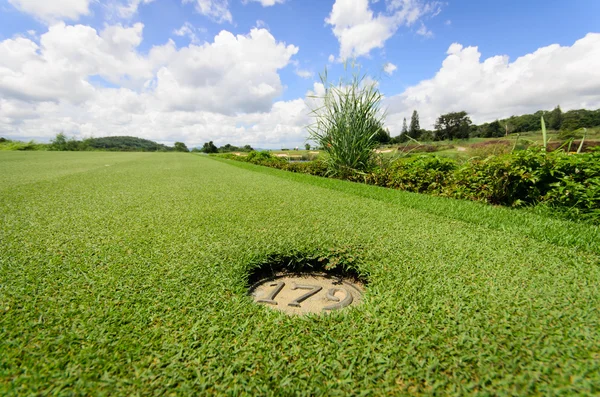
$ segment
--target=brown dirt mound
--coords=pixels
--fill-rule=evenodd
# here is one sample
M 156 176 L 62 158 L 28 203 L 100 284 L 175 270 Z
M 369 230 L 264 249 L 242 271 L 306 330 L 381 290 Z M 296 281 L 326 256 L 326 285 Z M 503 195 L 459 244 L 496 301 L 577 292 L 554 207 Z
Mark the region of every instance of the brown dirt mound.
M 592 149 L 600 146 L 600 141 L 586 140 L 583 145 L 582 152 L 591 152 Z M 568 143 L 562 142 L 556 141 L 558 142 L 548 142 L 548 151 L 552 151 L 556 150 L 561 147 L 565 152 L 568 148 Z M 571 152 L 575 152 L 578 150 L 581 140 L 575 140 L 571 145 Z
M 427 153 L 440 151 L 450 149 L 454 147 L 453 145 L 429 145 L 427 144 L 423 145 L 409 144 L 411 145 L 402 146 L 398 147 L 398 151 L 403 153 L 410 152 L 425 152 Z
M 490 141 L 486 141 L 472 144 L 470 147 L 475 149 L 479 148 L 483 148 L 489 146 L 495 145 L 499 145 L 510 146 L 512 142 L 505 140 L 488 140 Z

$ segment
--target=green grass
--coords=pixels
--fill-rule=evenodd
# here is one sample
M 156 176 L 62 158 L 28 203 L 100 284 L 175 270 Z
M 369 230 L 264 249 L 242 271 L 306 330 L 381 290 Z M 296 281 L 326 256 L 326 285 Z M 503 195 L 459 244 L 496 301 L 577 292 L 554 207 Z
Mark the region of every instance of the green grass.
M 600 394 L 600 253 L 598 228 L 529 213 L 296 174 L 191 154 L 2 152 L 0 158 L 0 395 L 54 394 L 135 395 L 165 394 L 302 395 L 462 394 Z M 363 304 L 351 310 L 325 316 L 291 317 L 254 304 L 247 295 L 246 279 L 253 264 L 273 254 L 286 255 L 347 246 L 360 247 L 358 269 L 371 276 Z

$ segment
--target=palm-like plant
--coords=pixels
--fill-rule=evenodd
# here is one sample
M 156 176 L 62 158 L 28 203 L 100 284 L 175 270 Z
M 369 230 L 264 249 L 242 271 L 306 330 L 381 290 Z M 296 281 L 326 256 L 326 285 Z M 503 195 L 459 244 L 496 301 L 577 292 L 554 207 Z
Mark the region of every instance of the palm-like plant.
M 322 103 L 312 110 L 311 114 L 315 117 L 315 121 L 308 129 L 311 139 L 317 142 L 327 154 L 328 173 L 333 176 L 345 177 L 355 172 L 363 172 L 368 170 L 373 166 L 374 158 L 374 149 L 379 145 L 375 138 L 377 134 L 383 127 L 384 113 L 381 109 L 380 104 L 383 96 L 377 88 L 376 83 L 354 71 L 350 79 L 341 79 L 337 85 L 329 83 L 327 79 L 327 70 L 320 76 L 325 89 L 324 96 L 312 96 Z

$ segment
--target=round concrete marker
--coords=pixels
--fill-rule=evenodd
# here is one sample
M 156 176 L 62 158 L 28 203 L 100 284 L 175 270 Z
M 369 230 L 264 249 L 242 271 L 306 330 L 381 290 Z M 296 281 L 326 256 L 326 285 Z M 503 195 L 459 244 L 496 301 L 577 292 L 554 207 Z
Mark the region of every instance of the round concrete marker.
M 297 315 L 312 313 L 324 313 L 342 310 L 360 303 L 362 295 L 362 285 L 335 277 L 319 273 L 305 273 L 291 274 L 281 274 L 259 281 L 251 287 L 251 295 L 256 303 L 264 305 L 272 309 L 282 311 L 288 314 Z

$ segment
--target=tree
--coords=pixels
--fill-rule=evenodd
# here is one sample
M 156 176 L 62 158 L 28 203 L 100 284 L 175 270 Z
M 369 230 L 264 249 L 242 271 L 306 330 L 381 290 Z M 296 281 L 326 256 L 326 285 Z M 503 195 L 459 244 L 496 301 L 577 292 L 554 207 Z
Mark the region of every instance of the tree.
M 549 128 L 555 130 L 559 130 L 561 129 L 564 117 L 561 109 L 559 105 L 553 109 L 548 118 Z
M 202 148 L 201 151 L 208 154 L 212 153 L 216 153 L 218 152 L 218 148 L 214 145 L 213 141 L 209 141 L 209 142 L 204 143 Z
M 418 111 L 414 110 L 411 117 L 410 127 L 408 131 L 410 137 L 414 139 L 420 138 L 419 137 L 421 132 Z
M 67 150 L 67 145 L 68 143 L 67 138 L 65 134 L 61 132 L 57 134 L 55 138 L 51 141 L 51 146 L 52 150 L 62 151 Z
M 391 139 L 391 137 L 388 131 L 382 127 L 380 127 L 380 128 L 374 137 L 374 140 L 378 142 L 380 144 L 386 144 L 390 143 Z
M 180 152 L 190 152 L 184 142 L 175 142 L 174 146 L 174 150 Z
M 307 151 L 310 150 L 310 145 L 311 144 L 307 143 L 305 144 L 305 148 Z
M 465 111 L 455 112 L 442 115 L 438 118 L 435 124 L 435 140 L 460 139 L 467 139 L 469 136 L 470 126 L 472 122 Z
M 500 124 L 501 123 L 497 120 L 491 123 L 482 125 L 483 131 L 483 136 L 488 138 L 493 137 L 501 137 L 505 135 L 505 132 Z
M 405 117 L 403 120 L 403 124 L 401 132 L 401 134 L 407 134 L 408 132 L 407 121 Z

